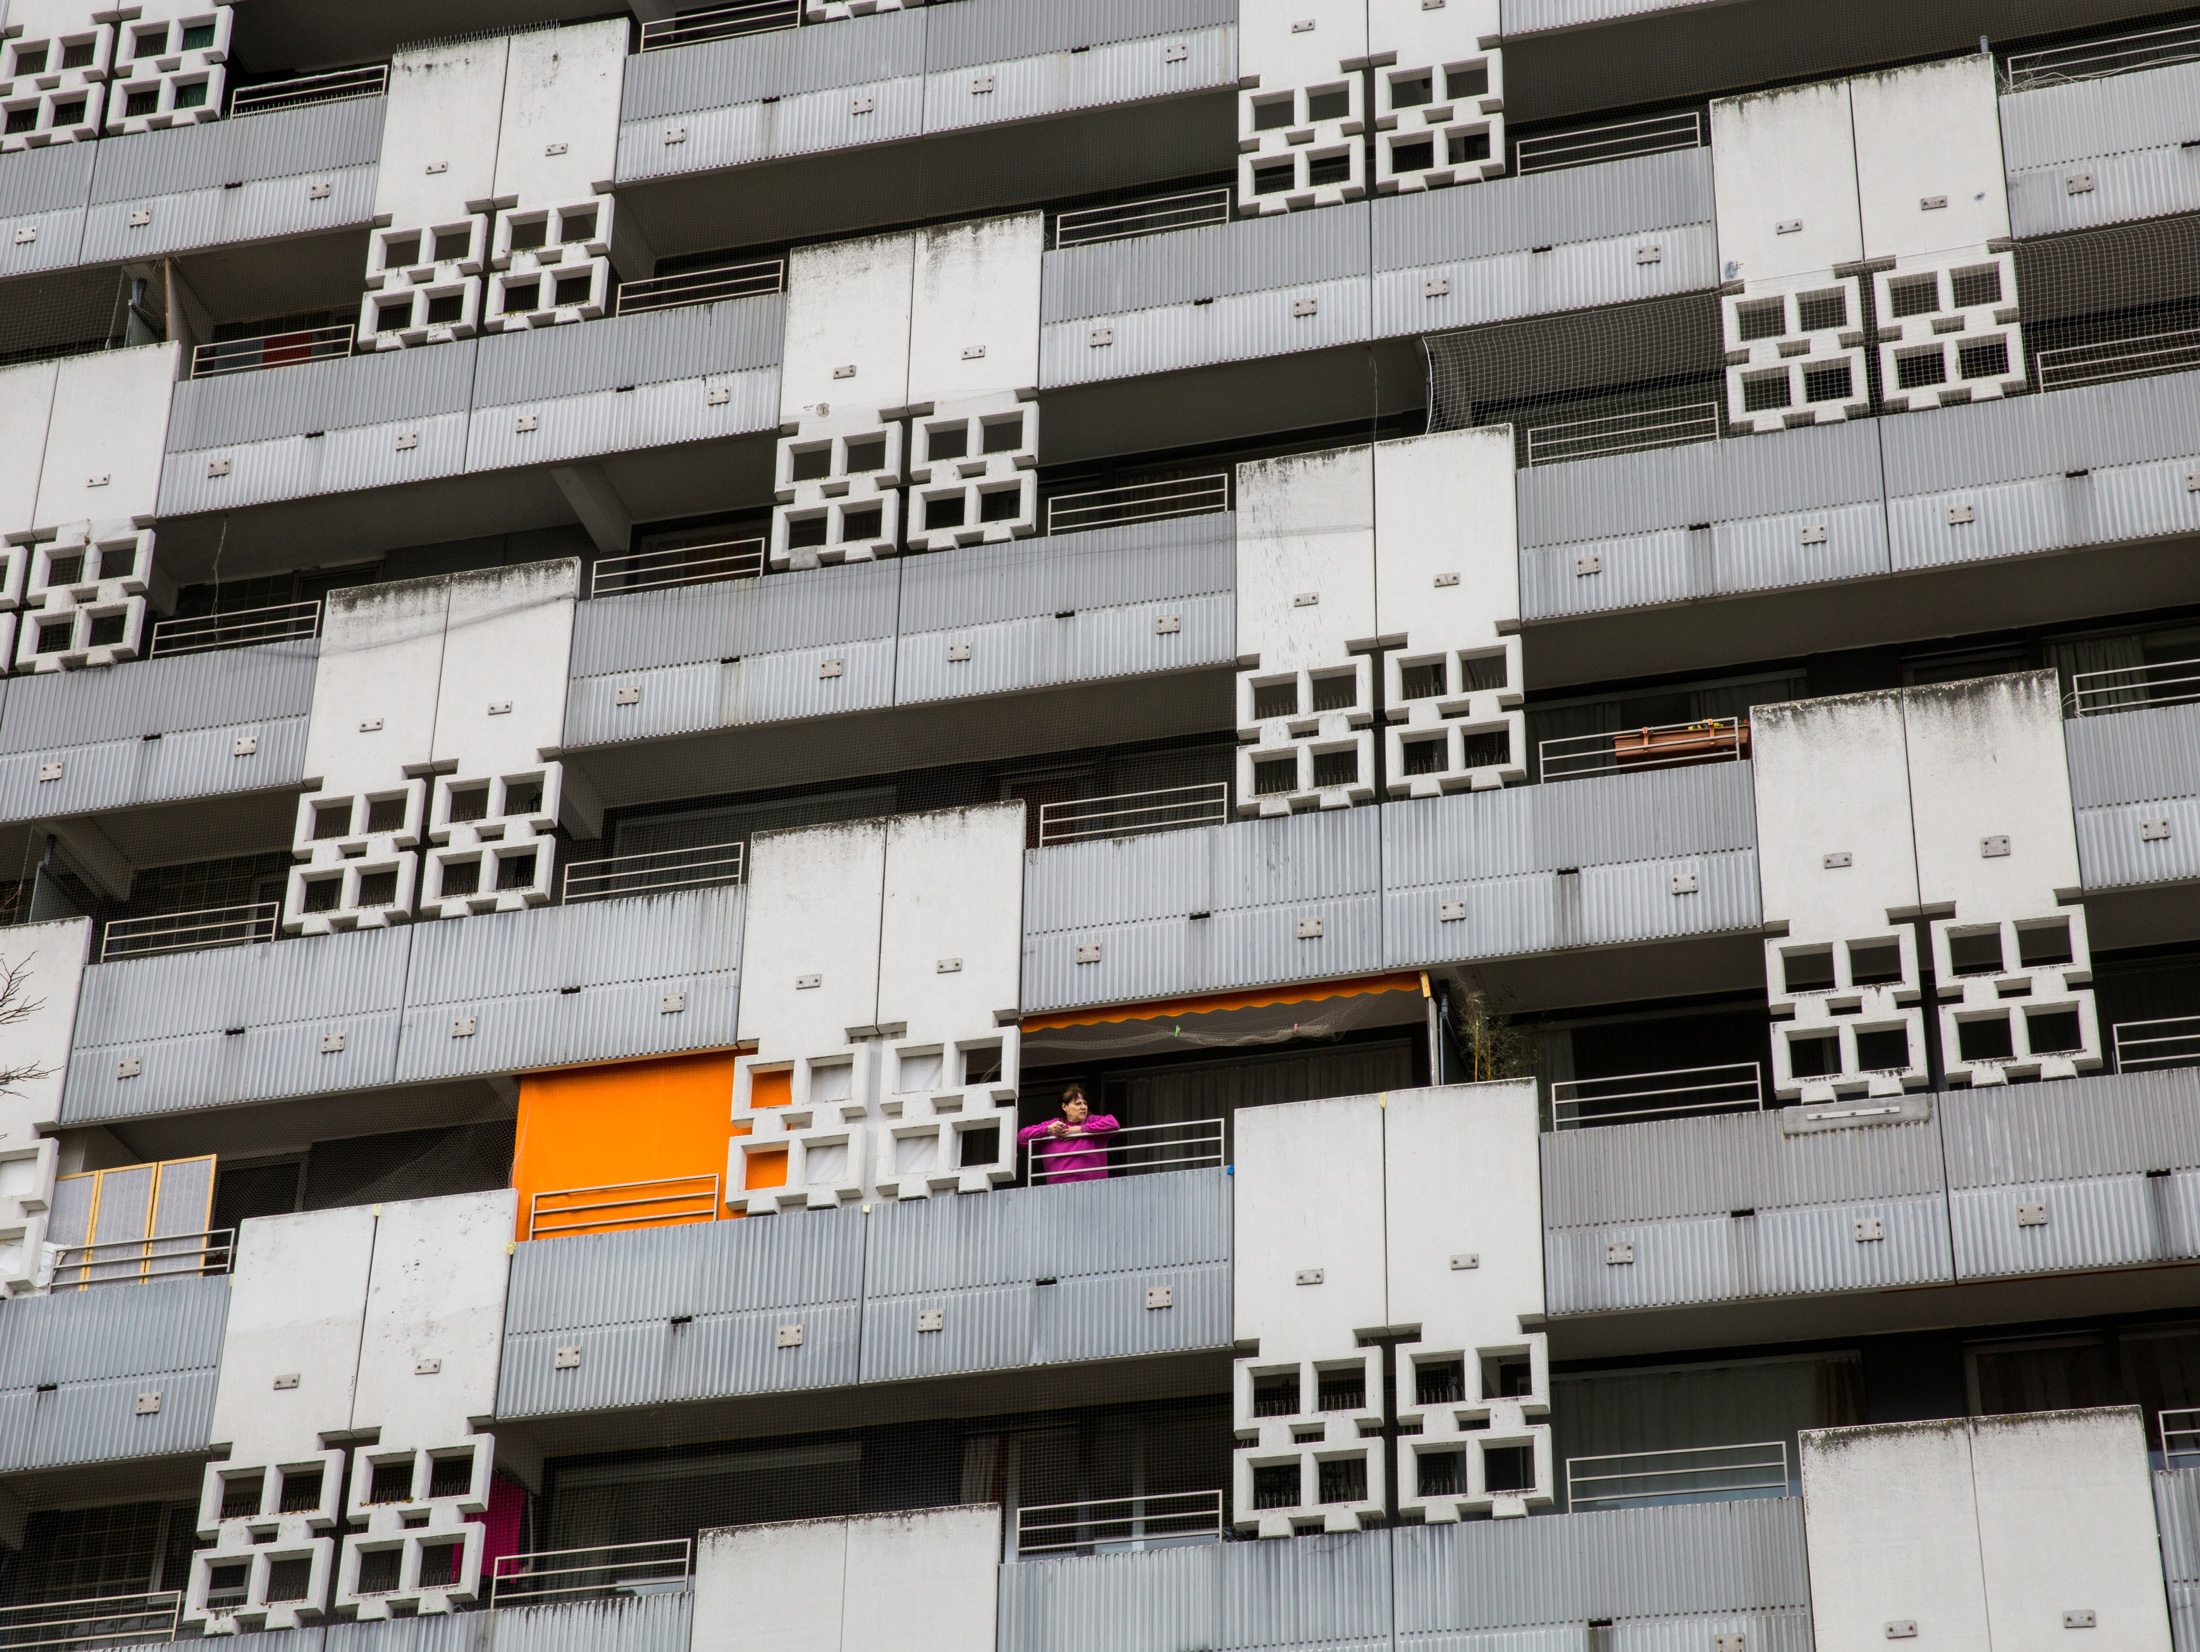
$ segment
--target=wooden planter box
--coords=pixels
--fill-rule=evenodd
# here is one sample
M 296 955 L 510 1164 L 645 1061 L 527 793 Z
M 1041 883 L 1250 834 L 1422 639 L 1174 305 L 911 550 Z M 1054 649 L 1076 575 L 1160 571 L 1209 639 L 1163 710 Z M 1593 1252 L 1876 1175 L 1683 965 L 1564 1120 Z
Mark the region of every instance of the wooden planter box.
M 1746 759 L 1750 751 L 1750 728 L 1746 720 L 1738 723 L 1703 724 L 1664 729 L 1642 729 L 1615 733 L 1612 738 L 1614 760 L 1621 766 L 1674 766 Z

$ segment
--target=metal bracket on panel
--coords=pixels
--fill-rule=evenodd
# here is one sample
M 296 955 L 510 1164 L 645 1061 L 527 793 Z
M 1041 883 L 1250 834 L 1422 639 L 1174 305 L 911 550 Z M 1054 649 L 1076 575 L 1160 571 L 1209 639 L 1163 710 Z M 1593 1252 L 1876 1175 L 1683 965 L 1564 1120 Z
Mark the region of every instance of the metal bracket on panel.
M 1713 1635 L 1713 1652 L 1746 1652 L 1746 1634 L 1742 1632 L 1724 1632 Z
M 1807 524 L 1800 529 L 1800 543 L 1804 545 L 1822 545 L 1828 542 L 1828 530 L 1826 524 Z
M 1601 556 L 1594 554 L 1576 556 L 1574 560 L 1574 570 L 1577 578 L 1601 574 Z
M 664 130 L 663 143 L 667 145 L 683 144 L 687 138 L 687 128 L 683 125 L 669 126 Z
M 1888 1620 L 1885 1626 L 1885 1636 L 1889 1639 L 1914 1638 L 1918 1635 L 1916 1620 L 1908 1619 Z
M 2096 1612 L 2092 1609 L 2077 1609 L 2063 1611 L 2062 1618 L 2063 1627 L 2067 1629 L 2088 1629 L 2096 1627 Z
M 1302 1286 L 1314 1285 L 1318 1286 L 1324 1282 L 1324 1270 L 1318 1267 L 1296 1270 L 1295 1283 Z
M 614 695 L 615 706 L 633 706 L 639 703 L 641 692 L 639 685 L 616 687 Z
M 229 458 L 209 460 L 207 468 L 207 479 L 214 479 L 231 475 L 232 466 Z
M 1607 1266 L 1632 1265 L 1635 1261 L 1635 1245 L 1629 1241 L 1607 1242 L 1605 1258 Z
M 1946 516 L 1947 524 L 1951 526 L 1972 524 L 1975 520 L 1975 506 L 1968 503 L 1947 507 Z
M 117 1061 L 116 1079 L 123 1080 L 140 1076 L 142 1072 L 142 1058 L 123 1058 Z
M 1448 296 L 1450 292 L 1450 283 L 1448 278 L 1437 277 L 1427 279 L 1424 284 L 1424 297 L 1430 299 Z
M 971 90 L 973 95 L 982 95 L 992 93 L 995 88 L 995 76 L 988 74 L 973 77 Z
M 962 969 L 962 959 L 958 957 L 945 957 L 938 960 L 935 973 L 942 974 L 960 973 Z
M 253 736 L 238 736 L 233 742 L 232 757 L 243 757 L 255 755 L 257 751 L 257 738 Z
M 440 1374 L 441 1368 L 441 1362 L 439 1357 L 429 1357 L 416 1360 L 414 1371 L 415 1376 Z
M 23 226 L 16 229 L 15 244 L 22 245 L 35 242 L 37 238 L 37 226 Z
M 2046 1203 L 2039 1201 L 2019 1201 L 2016 1206 L 2016 1222 L 2019 1227 L 2034 1227 L 2048 1225 L 2048 1213 Z
M 1181 633 L 1181 615 L 1168 614 L 1155 617 L 1155 635 L 1175 635 Z
M 1462 922 L 1466 916 L 1466 903 L 1462 901 L 1440 901 L 1439 923 Z
M 1699 884 L 1697 874 L 1673 874 L 1670 879 L 1670 893 L 1675 896 L 1688 895 L 1698 893 Z
M 731 391 L 729 386 L 715 386 L 707 388 L 706 401 L 708 406 L 725 406 L 730 404 Z
M 801 1347 L 803 1342 L 803 1326 L 799 1324 L 779 1325 L 776 1334 L 776 1346 L 781 1349 Z
M 1826 853 L 1823 858 L 1823 868 L 1827 870 L 1846 869 L 1852 867 L 1853 859 L 1851 852 L 1842 851 Z
M 918 1312 L 916 1328 L 919 1334 L 941 1332 L 944 1324 L 944 1309 L 925 1309 Z M 788 1345 L 782 1340 L 782 1347 Z
M 2143 819 L 2140 823 L 2140 838 L 2142 842 L 2168 840 L 2171 836 L 2171 826 L 2168 818 L 2157 818 L 2155 819 Z
M 840 658 L 821 660 L 818 674 L 820 679 L 829 679 L 838 678 L 843 675 L 844 663 Z
M 1293 603 L 1294 608 L 1303 608 L 1319 605 L 1319 592 L 1302 592 L 1294 594 Z
M 1307 318 L 1317 315 L 1318 299 L 1307 297 L 1294 300 L 1292 310 L 1294 318 Z
M 1159 1310 L 1173 1308 L 1173 1287 L 1148 1287 L 1145 1294 L 1145 1305 L 1148 1310 Z
M 1094 348 L 1112 346 L 1114 339 L 1112 327 L 1093 327 L 1088 332 L 1088 346 Z
M 41 763 L 38 778 L 40 783 L 58 781 L 63 778 L 64 766 L 60 761 Z
M 478 1021 L 476 1016 L 462 1016 L 453 1018 L 450 1036 L 455 1039 L 476 1036 Z
M 157 1414 L 161 1410 L 162 1396 L 161 1391 L 151 1391 L 138 1394 L 135 1403 L 135 1414 L 141 1416 Z
M 525 415 L 515 419 L 514 429 L 515 433 L 531 433 L 539 430 L 539 415 Z
M 1442 589 L 1456 588 L 1460 582 L 1460 575 L 1456 572 L 1437 573 L 1433 579 L 1433 588 Z
M 687 1006 L 687 996 L 685 992 L 674 992 L 661 995 L 660 1002 L 660 1014 L 683 1014 Z
M 1662 247 L 1657 244 L 1647 244 L 1637 248 L 1635 258 L 1636 265 L 1650 265 L 1662 262 Z
M 1948 202 L 1948 197 L 1944 195 L 1920 197 L 1919 205 L 1920 211 L 1933 211 L 1946 209 Z
M 1303 918 L 1296 921 L 1296 938 L 1301 940 L 1323 938 L 1323 920 L 1319 918 Z
M 342 1032 L 329 1032 L 322 1035 L 320 1046 L 321 1053 L 340 1053 L 345 1049 L 346 1034 Z
M 964 663 L 970 661 L 972 654 L 972 645 L 967 642 L 947 644 L 947 659 L 949 663 Z
M 820 973 L 798 974 L 795 983 L 796 990 L 809 990 L 821 987 L 822 977 Z
M 1873 1217 L 1854 1220 L 1853 1226 L 1854 1240 L 1858 1243 L 1883 1241 L 1885 1237 L 1883 1218 Z
M 1983 837 L 1980 841 L 1980 851 L 1982 858 L 1998 858 L 2007 857 L 2010 853 L 2010 840 L 2007 834 L 1996 834 Z
M 1079 965 L 1100 963 L 1102 955 L 1102 944 L 1097 942 L 1088 944 L 1082 943 L 1075 945 L 1075 963 Z
M 151 221 L 151 213 L 149 209 L 133 209 L 128 216 L 128 228 L 148 227 Z
M 300 1373 L 285 1373 L 274 1376 L 272 1385 L 274 1391 L 296 1391 L 300 1383 Z
M 558 1346 L 554 1351 L 553 1368 L 558 1370 L 579 1368 L 582 1360 L 582 1348 L 578 1345 Z
M 1450 1268 L 1455 1271 L 1476 1270 L 1479 1266 L 1479 1253 L 1458 1253 L 1450 1256 Z

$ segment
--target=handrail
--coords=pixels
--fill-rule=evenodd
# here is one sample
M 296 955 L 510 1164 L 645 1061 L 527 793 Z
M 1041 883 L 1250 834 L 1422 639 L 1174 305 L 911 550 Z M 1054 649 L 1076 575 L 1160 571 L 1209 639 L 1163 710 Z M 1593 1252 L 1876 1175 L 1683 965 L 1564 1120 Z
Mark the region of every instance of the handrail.
M 1538 746 L 1538 773 L 1543 780 L 1552 781 L 1647 769 L 1699 765 L 1710 762 L 1747 760 L 1750 752 L 1750 727 L 1746 718 L 1727 717 L 1544 739 Z
M 1715 402 L 1702 403 L 1531 426 L 1527 434 L 1527 463 L 1531 466 L 1626 454 L 1719 439 L 1724 421 L 1723 409 Z
M 100 961 L 267 942 L 275 938 L 282 903 L 259 902 L 106 922 L 101 936 Z
M 1565 1461 L 1567 1509 L 1640 1500 L 1729 1495 L 1736 1492 L 1771 1492 L 1785 1496 L 1791 1484 L 1785 1440 L 1713 1447 L 1697 1447 L 1573 1457 Z M 1669 1483 L 1702 1476 L 1768 1474 L 1777 1468 L 1777 1477 L 1709 1484 Z M 1613 1464 L 1651 1462 L 1658 1459 L 1660 1466 L 1644 1469 L 1611 1469 L 1584 1473 L 1582 1468 Z M 1760 1455 L 1735 1461 L 1670 1462 L 1679 1458 L 1711 1459 L 1738 1453 L 1756 1453 Z M 1581 1486 L 1613 1488 L 1580 1491 Z
M 763 32 L 795 28 L 800 20 L 800 0 L 737 0 L 728 4 L 643 23 L 640 50 L 645 52 Z
M 2200 699 L 2200 658 L 2098 670 L 2072 674 L 2070 701 L 2074 714 L 2079 717 L 2148 706 L 2185 703 Z M 2155 680 L 2149 675 L 2158 672 L 2180 672 L 2184 675 Z
M 2110 1031 L 2112 1061 L 2115 1072 L 2130 1072 L 2200 1065 L 2200 1015 L 2128 1021 L 2113 1024 Z M 2154 1032 L 2162 1028 L 2188 1029 L 2177 1032 Z M 2143 1032 L 2143 1037 L 2128 1036 Z
M 571 904 L 594 899 L 741 883 L 744 873 L 745 845 L 733 842 L 632 854 L 585 862 L 567 862 L 563 870 L 565 903 Z
M 1040 1148 L 1059 1137 L 1039 1136 L 1025 1143 L 1025 1182 L 1032 1187 L 1049 1185 L 1050 1180 L 1111 1179 L 1138 1174 L 1216 1166 L 1224 1162 L 1224 1120 L 1200 1119 L 1158 1125 L 1136 1126 L 1083 1138 L 1091 1144 L 1083 1151 L 1103 1153 L 1107 1162 L 1096 1178 L 1091 1171 L 1068 1170 L 1052 1173 Z M 1163 1139 L 1166 1132 L 1186 1132 L 1180 1139 Z
M 1553 1128 L 1576 1127 L 1663 1116 L 1696 1116 L 1736 1110 L 1763 1110 L 1762 1077 L 1760 1066 L 1753 1062 L 1656 1071 L 1584 1080 L 1562 1080 L 1551 1083 Z M 1607 1104 L 1694 1097 L 1671 1105 L 1607 1109 Z M 1690 1078 L 1699 1080 L 1691 1084 L 1662 1084 L 1655 1081 Z M 1631 1089 L 1610 1089 L 1606 1086 L 1637 1086 Z
M 2200 59 L 2200 24 L 2187 24 L 2012 55 L 2007 59 L 2006 76 L 2011 91 L 2105 77 L 2147 68 Z
M 762 537 L 666 548 L 602 558 L 591 567 L 590 599 L 686 585 L 763 576 L 766 542 Z
M 719 1174 L 706 1174 L 537 1192 L 529 1196 L 528 1237 L 536 1240 L 578 1233 L 716 1220 L 719 1213 Z M 644 1213 L 567 1222 L 559 1218 L 612 1210 Z M 586 1199 L 590 1202 L 558 1205 L 545 1212 L 545 1201 Z M 647 1193 L 640 1190 L 676 1188 L 678 1192 Z
M 348 324 L 308 329 L 298 329 L 246 338 L 221 340 L 194 346 L 189 377 L 200 379 L 254 371 L 273 370 L 317 361 L 344 358 L 353 354 L 355 327 Z
M 1520 174 L 1562 169 L 1637 156 L 1701 147 L 1704 143 L 1703 124 L 1698 110 L 1680 112 L 1521 138 L 1515 144 L 1515 171 Z
M 620 282 L 615 292 L 613 314 L 619 315 L 718 302 L 736 298 L 773 294 L 784 291 L 785 260 L 773 259 L 687 271 Z
M 249 646 L 278 641 L 309 639 L 318 636 L 322 604 L 317 600 L 158 620 L 154 625 L 150 655 L 160 657 Z
M 2200 368 L 2200 329 L 2184 329 L 2120 339 L 2107 340 L 2038 351 L 2036 359 L 2041 390 L 2048 391 Z
M 329 102 L 384 95 L 387 89 L 389 65 L 377 65 L 322 73 L 237 88 L 231 97 L 230 112 L 232 117 Z
M 144 1283 L 160 1279 L 207 1276 L 231 1271 L 234 1229 L 214 1229 L 199 1233 L 164 1235 L 73 1245 L 53 1244 L 52 1287 L 55 1292 L 115 1284 Z
M 1228 472 L 1053 496 L 1047 502 L 1047 534 L 1055 534 L 1223 512 L 1229 509 L 1230 479 Z
M 490 1578 L 490 1606 L 529 1602 L 591 1594 L 645 1593 L 687 1588 L 693 1540 L 683 1538 L 502 1555 L 492 1563 Z M 582 1555 L 608 1555 L 620 1557 L 590 1564 L 577 1563 L 560 1566 L 529 1566 L 525 1564 Z M 549 1580 L 582 1578 L 591 1573 L 628 1573 L 638 1570 L 659 1572 L 653 1576 L 620 1575 L 553 1584 Z M 676 1574 L 665 1574 L 664 1569 L 676 1566 Z
M 86 1648 L 152 1640 L 173 1640 L 180 1622 L 182 1591 L 168 1590 L 0 1606 L 0 1646 L 11 1652 L 28 1652 L 42 1648 Z M 38 1617 L 74 1608 L 105 1608 L 56 1617 Z M 125 1603 L 145 1603 L 131 1608 Z
M 1040 810 L 1039 847 L 1049 847 L 1081 841 L 1137 836 L 1152 832 L 1223 823 L 1228 819 L 1228 783 L 1213 782 L 1101 797 L 1043 804 Z
M 2165 1408 L 2158 1413 L 2158 1432 L 2164 1454 L 2165 1467 L 2177 1466 L 2173 1460 L 2179 1456 L 2200 1457 L 2200 1408 Z M 2172 1446 L 2173 1439 L 2189 1442 Z M 2172 1427 L 2172 1418 L 2178 1419 L 2177 1427 Z
M 1221 1540 L 1223 1493 L 1217 1489 L 1170 1494 L 1148 1494 L 1047 1505 L 1030 1505 L 1017 1508 L 1017 1555 L 1047 1554 L 1099 1547 L 1139 1549 L 1154 1541 Z M 1052 1515 L 1059 1518 L 1038 1521 L 1031 1517 Z
M 1226 186 L 1060 213 L 1054 222 L 1054 249 L 1229 222 L 1234 191 Z

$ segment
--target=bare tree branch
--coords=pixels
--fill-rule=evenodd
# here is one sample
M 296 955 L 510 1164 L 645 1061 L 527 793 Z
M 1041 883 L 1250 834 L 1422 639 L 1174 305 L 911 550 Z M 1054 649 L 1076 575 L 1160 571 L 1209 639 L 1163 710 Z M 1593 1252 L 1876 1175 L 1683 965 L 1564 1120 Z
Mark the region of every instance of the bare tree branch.
M 26 1022 L 45 1007 L 45 1000 L 27 998 L 31 975 L 26 963 L 0 960 L 0 1030 Z M 20 1094 L 22 1087 L 52 1077 L 52 1070 L 34 1063 L 17 1065 L 0 1064 L 0 1096 Z

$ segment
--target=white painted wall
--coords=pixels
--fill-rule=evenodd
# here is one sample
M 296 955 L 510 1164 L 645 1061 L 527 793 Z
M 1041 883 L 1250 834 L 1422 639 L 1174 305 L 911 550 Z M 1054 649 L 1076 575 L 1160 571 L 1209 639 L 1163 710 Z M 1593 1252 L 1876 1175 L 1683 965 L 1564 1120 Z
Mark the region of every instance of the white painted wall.
M 781 424 L 900 407 L 908 401 L 914 236 L 900 233 L 795 249 L 790 258 L 781 379 Z M 836 369 L 854 367 L 851 377 L 835 378 Z
M 494 196 L 524 206 L 584 201 L 592 194 L 610 192 L 615 170 L 619 107 L 628 41 L 628 23 L 619 17 L 512 36 L 501 92 L 501 128 L 495 151 Z
M 1756 281 L 1826 269 L 1864 257 L 1864 235 L 1858 206 L 1856 145 L 1852 136 L 1850 82 L 1840 79 L 1716 100 L 1711 105 L 1716 225 L 1724 279 Z M 1782 234 L 1780 225 L 1800 220 L 1801 228 Z
M 1889 1621 L 1915 1620 L 1918 1637 L 1903 1644 L 1920 1652 L 1991 1652 L 1967 1420 L 1806 1431 L 1801 1435 L 1801 1469 L 1815 1639 L 1819 1646 L 1848 1648 L 1885 1643 Z
M 1044 244 L 1044 213 L 1032 212 L 927 228 L 914 235 L 906 396 L 880 402 L 948 403 L 996 391 L 1037 389 L 1041 261 Z M 796 400 L 832 399 L 825 391 Z
M 882 895 L 886 871 L 887 821 L 869 820 L 758 834 L 751 842 L 738 1037 L 758 1041 L 757 1060 L 770 1061 L 817 1056 L 848 1048 L 846 1028 L 876 1024 Z M 818 987 L 799 988 L 798 977 L 820 975 Z
M 49 360 L 0 368 L 0 535 L 25 532 L 37 524 L 38 488 L 59 362 Z
M 1816 939 L 1860 935 L 1886 927 L 1888 910 L 1919 904 L 1917 870 L 1912 847 L 1910 773 L 1901 693 L 1887 692 L 1759 706 L 1750 717 L 1762 908 L 1767 924 L 1785 920 L 1793 937 Z M 1824 857 L 1837 852 L 1852 857 L 1847 868 L 1827 869 Z
M 1903 698 L 1920 899 L 1929 904 L 1955 903 L 1957 919 L 2027 915 L 2051 905 L 2054 890 L 2076 891 L 2081 883 L 2056 672 L 2043 671 L 1907 690 Z M 1981 839 L 2002 834 L 2009 838 L 2009 854 L 1988 859 L 1981 852 Z
M 1445 5 L 1430 9 L 1420 0 L 1366 0 L 1367 51 L 1375 56 L 1393 52 L 1398 66 L 1436 65 L 1476 56 L 1481 39 L 1495 42 L 1501 31 L 1500 9 L 1495 0 L 1448 0 Z
M 1981 53 L 1855 77 L 1849 84 L 1853 113 L 1855 161 L 1865 258 L 1912 257 L 1959 247 L 1978 247 L 2010 235 L 1994 61 Z M 1723 177 L 1728 158 L 1722 152 L 1717 163 Z M 1924 205 L 1943 198 L 1944 206 Z
M 1383 1228 L 1379 1218 L 1384 1198 L 1383 1115 L 1376 1096 L 1356 1096 L 1244 1109 L 1236 1121 L 1234 1288 L 1234 1338 L 1259 1341 L 1261 1363 L 1298 1358 L 1341 1358 L 1354 1353 L 1356 1330 L 1390 1324 Z M 1299 1270 L 1322 1269 L 1320 1285 L 1299 1285 Z
M 483 209 L 496 194 L 499 132 L 511 41 L 505 36 L 396 54 L 392 62 L 374 209 L 378 222 L 400 229 L 451 221 Z
M 579 565 L 576 558 L 461 573 L 451 577 L 434 706 L 433 758 L 457 763 L 461 775 L 484 775 L 529 769 L 560 745 Z
M 691 1589 L 694 1597 L 691 1652 L 842 1652 L 842 1606 L 847 1594 L 847 1520 L 816 1520 L 708 1529 L 698 1533 Z
M 1237 634 L 1241 665 L 1256 656 L 1263 674 L 1346 662 L 1346 643 L 1376 636 L 1374 558 L 1375 530 L 1374 460 L 1368 446 L 1240 464 L 1237 468 Z M 1295 599 L 1310 592 L 1319 598 L 1312 606 L 1298 606 Z
M 1409 650 L 1497 642 L 1499 620 L 1517 621 L 1519 608 L 1513 435 L 1510 426 L 1488 426 L 1373 445 L 1375 634 L 1400 638 Z M 1438 586 L 1437 576 L 1457 574 L 1456 585 Z
M 1520 1340 L 1524 1318 L 1544 1313 L 1538 1102 L 1533 1080 L 1392 1092 L 1385 1099 L 1384 1212 L 1388 1257 L 1387 1324 L 1421 1324 L 1423 1343 L 1446 1346 L 1492 1346 Z M 1453 1268 L 1453 1256 L 1475 1254 L 1476 1267 Z
M 40 1133 L 56 1130 L 82 975 L 88 959 L 91 919 L 72 919 L 0 929 L 0 962 L 22 969 L 21 1003 L 34 1007 L 26 1017 L 0 1030 L 0 1065 L 37 1067 L 48 1076 L 18 1085 L 14 1092 L 0 1097 L 0 1156 L 34 1146 Z
M 324 601 L 321 641 L 307 735 L 306 788 L 349 793 L 396 784 L 408 766 L 423 768 L 431 762 L 436 743 L 438 691 L 444 654 L 444 632 L 452 585 L 449 579 L 420 579 L 331 592 Z
M 249 1220 L 240 1226 L 212 1425 L 212 1440 L 231 1445 L 231 1457 L 250 1464 L 294 1458 L 321 1449 L 321 1434 L 350 1428 L 375 1238 L 373 1207 L 348 1208 Z M 299 1377 L 296 1387 L 277 1391 L 274 1379 L 290 1373 Z
M 162 344 L 69 357 L 58 363 L 33 525 L 43 527 L 80 521 L 113 522 L 128 519 L 143 527 L 154 520 L 172 389 L 180 370 L 182 345 Z
M 896 816 L 888 824 L 878 959 L 877 1022 L 907 1022 L 912 1038 L 979 1034 L 995 1025 L 995 1012 L 1015 1009 L 1019 1002 L 1025 805 L 1019 802 Z M 959 968 L 942 974 L 942 959 L 959 959 Z
M 507 1190 L 386 1204 L 378 1208 L 352 1415 L 354 1429 L 380 1428 L 380 1446 L 436 1447 L 463 1440 L 475 1422 L 493 1417 L 509 1268 L 508 1244 L 514 1229 L 518 1194 Z M 430 1359 L 440 1369 L 423 1375 L 417 1366 Z
M 1341 65 L 1362 63 L 1368 51 L 1366 0 L 1243 0 L 1239 8 L 1239 56 L 1241 83 L 1267 90 L 1338 78 Z M 1294 32 L 1293 24 L 1312 20 L 1314 29 Z

